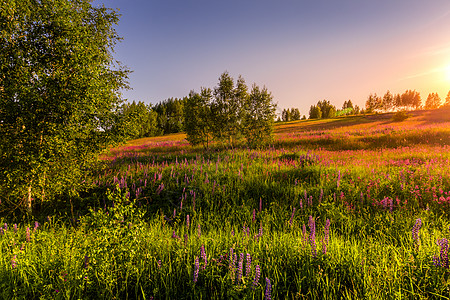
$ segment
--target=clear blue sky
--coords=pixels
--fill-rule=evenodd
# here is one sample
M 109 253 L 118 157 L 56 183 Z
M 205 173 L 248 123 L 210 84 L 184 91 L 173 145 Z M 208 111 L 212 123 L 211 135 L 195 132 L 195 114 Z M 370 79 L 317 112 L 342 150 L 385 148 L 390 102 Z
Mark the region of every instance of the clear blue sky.
M 235 78 L 242 74 L 249 86 L 253 83 L 269 88 L 280 108 L 297 107 L 304 114 L 308 115 L 309 106 L 325 98 L 340 108 L 347 99 L 363 107 L 369 93 L 376 93 L 382 96 L 388 89 L 393 93 L 401 93 L 407 89 L 415 89 L 420 92 L 424 101 L 430 92 L 438 92 L 443 100 L 450 89 L 450 0 L 444 0 L 278 0 L 153 0 L 95 0 L 94 5 L 102 3 L 109 8 L 119 9 L 122 16 L 116 31 L 125 39 L 116 46 L 115 58 L 131 69 L 130 84 L 133 90 L 123 92 L 124 99 L 156 103 L 171 97 L 184 97 L 193 89 L 199 91 L 200 87 L 215 87 L 221 73 L 226 70 Z

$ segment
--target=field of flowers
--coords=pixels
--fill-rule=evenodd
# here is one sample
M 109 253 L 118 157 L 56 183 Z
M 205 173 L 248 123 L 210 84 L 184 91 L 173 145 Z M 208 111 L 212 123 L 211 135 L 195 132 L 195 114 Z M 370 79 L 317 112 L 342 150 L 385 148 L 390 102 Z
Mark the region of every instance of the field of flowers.
M 448 252 L 450 233 L 450 118 L 428 118 L 423 111 L 403 122 L 392 122 L 389 115 L 347 118 L 324 121 L 299 121 L 277 126 L 275 143 L 269 148 L 258 150 L 242 147 L 234 149 L 213 148 L 207 151 L 189 146 L 182 135 L 137 140 L 102 157 L 103 163 L 85 179 L 86 191 L 68 209 L 16 224 L 3 220 L 0 231 L 0 299 L 333 299 L 450 299 L 450 288 Z

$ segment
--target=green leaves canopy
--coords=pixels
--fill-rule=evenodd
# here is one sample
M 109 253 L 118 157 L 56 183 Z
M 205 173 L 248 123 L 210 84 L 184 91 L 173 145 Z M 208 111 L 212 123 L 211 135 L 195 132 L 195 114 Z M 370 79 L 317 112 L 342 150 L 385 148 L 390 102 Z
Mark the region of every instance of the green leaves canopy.
M 118 21 L 118 13 L 104 7 L 94 8 L 88 0 L 43 0 L 39 1 L 25 0 L 18 1 L 7 0 L 0 3 L 0 160 L 2 197 L 18 199 L 25 196 L 44 199 L 47 190 L 52 193 L 64 191 L 69 184 L 71 190 L 75 190 L 74 179 L 79 177 L 79 171 L 86 166 L 94 154 L 120 138 L 121 127 L 117 125 L 117 111 L 121 102 L 119 90 L 126 87 L 127 70 L 112 58 L 112 50 L 119 38 L 113 27 Z

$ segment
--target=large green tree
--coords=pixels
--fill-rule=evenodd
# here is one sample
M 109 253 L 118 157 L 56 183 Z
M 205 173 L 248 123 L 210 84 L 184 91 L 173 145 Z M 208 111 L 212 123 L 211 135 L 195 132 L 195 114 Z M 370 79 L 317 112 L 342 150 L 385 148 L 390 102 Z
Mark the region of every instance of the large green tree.
M 113 59 L 112 51 L 119 38 L 113 26 L 120 20 L 117 12 L 103 7 L 93 7 L 90 0 L 5 0 L 0 2 L 0 171 L 0 196 L 5 201 L 20 202 L 31 212 L 33 199 L 43 200 L 67 190 L 75 191 L 83 170 L 98 152 L 119 139 L 123 130 L 117 114 L 121 104 L 120 89 L 126 87 L 127 70 Z
M 212 124 L 211 111 L 212 91 L 208 88 L 202 88 L 200 94 L 193 91 L 190 92 L 189 97 L 185 99 L 184 122 L 185 130 L 189 143 L 193 145 L 202 144 L 204 148 L 208 148 L 208 146 L 212 136 Z

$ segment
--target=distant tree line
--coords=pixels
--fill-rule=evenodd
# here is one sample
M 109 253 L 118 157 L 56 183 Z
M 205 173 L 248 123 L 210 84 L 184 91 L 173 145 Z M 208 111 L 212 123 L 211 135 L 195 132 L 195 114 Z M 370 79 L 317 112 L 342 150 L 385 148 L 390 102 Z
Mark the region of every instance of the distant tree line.
M 415 110 L 423 108 L 428 109 L 434 109 L 438 108 L 442 106 L 450 106 L 450 90 L 448 93 L 444 103 L 442 103 L 441 99 L 437 93 L 430 93 L 427 98 L 423 107 L 422 100 L 419 92 L 412 90 L 407 90 L 402 94 L 398 94 L 394 95 L 389 91 L 386 92 L 383 97 L 377 96 L 377 94 L 370 94 L 366 102 L 366 112 L 370 113 L 377 112 L 386 112 L 402 110 Z

